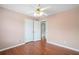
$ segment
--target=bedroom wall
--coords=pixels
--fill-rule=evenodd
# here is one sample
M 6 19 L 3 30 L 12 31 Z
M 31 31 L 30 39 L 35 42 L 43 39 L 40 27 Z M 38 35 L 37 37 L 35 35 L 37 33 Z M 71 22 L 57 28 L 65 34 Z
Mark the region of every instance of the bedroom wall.
M 13 46 L 18 45 L 16 44 L 20 44 L 24 42 L 24 19 L 28 19 L 25 15 L 15 12 L 5 9 L 0 7 L 0 50 L 3 49 Z
M 67 46 L 65 47 L 70 47 L 71 48 L 79 51 L 79 8 L 77 8 L 67 11 L 61 12 L 52 16 L 48 17 L 47 20 L 48 18 L 47 22 L 48 26 L 47 24 L 48 29 L 46 30 L 48 30 L 47 35 L 48 33 L 47 37 L 47 41 L 53 44 L 54 43 L 58 45 Z

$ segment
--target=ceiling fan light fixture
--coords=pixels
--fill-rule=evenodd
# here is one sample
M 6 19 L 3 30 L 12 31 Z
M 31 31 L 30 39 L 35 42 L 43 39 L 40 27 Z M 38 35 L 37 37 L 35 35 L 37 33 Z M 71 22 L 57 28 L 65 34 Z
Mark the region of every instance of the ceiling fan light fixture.
M 46 16 L 48 15 L 44 13 L 45 8 L 41 8 L 40 5 L 41 4 L 38 4 L 35 10 L 34 15 L 36 17 Z M 42 9 L 43 9 L 43 10 L 42 11 Z
M 42 12 L 38 13 L 34 13 L 34 16 L 38 17 L 43 16 L 44 13 Z

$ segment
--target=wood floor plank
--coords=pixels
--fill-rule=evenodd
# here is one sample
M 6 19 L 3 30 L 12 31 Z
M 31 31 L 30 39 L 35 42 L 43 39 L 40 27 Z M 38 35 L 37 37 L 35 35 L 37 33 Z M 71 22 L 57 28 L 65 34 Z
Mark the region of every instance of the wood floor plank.
M 0 52 L 0 55 L 79 55 L 79 52 L 73 51 L 72 50 L 61 47 L 47 43 L 46 41 L 37 41 L 35 42 L 30 42 L 25 44 L 18 47 L 13 48 L 2 52 Z

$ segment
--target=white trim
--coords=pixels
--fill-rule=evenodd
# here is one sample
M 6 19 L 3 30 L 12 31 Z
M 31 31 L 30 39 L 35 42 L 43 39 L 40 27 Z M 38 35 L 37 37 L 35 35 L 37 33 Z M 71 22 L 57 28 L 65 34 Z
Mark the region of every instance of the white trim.
M 49 43 L 62 47 L 73 50 L 74 51 L 79 52 L 79 50 L 77 49 L 66 46 L 56 43 L 48 41 L 47 42 Z
M 25 42 L 12 46 L 6 48 L 0 49 L 0 52 L 3 51 L 13 48 L 26 44 L 26 42 Z M 28 42 L 27 41 L 27 43 L 28 43 Z
M 25 42 L 12 46 L 6 48 L 0 49 L 0 52 L 13 48 L 23 45 L 30 42 L 34 42 L 32 41 L 27 41 Z M 36 41 L 38 41 L 37 39 Z

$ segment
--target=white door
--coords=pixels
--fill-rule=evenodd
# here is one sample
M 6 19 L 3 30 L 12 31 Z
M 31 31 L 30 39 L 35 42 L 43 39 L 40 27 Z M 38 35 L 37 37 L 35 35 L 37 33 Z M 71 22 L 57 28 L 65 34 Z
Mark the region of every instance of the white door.
M 34 41 L 41 40 L 41 34 L 40 23 L 39 21 L 34 21 Z
M 40 23 L 41 22 L 37 21 L 32 22 L 34 21 L 30 19 L 26 19 L 25 22 L 25 26 L 24 24 L 25 28 L 25 35 L 24 35 L 26 43 L 27 42 L 40 40 L 41 39 L 40 36 L 41 38 L 40 29 Z M 34 22 L 34 26 L 33 24 Z
M 25 28 L 25 32 L 24 30 L 25 34 L 25 40 L 26 42 L 33 41 L 33 20 L 27 19 L 25 21 L 25 26 L 24 24 Z

